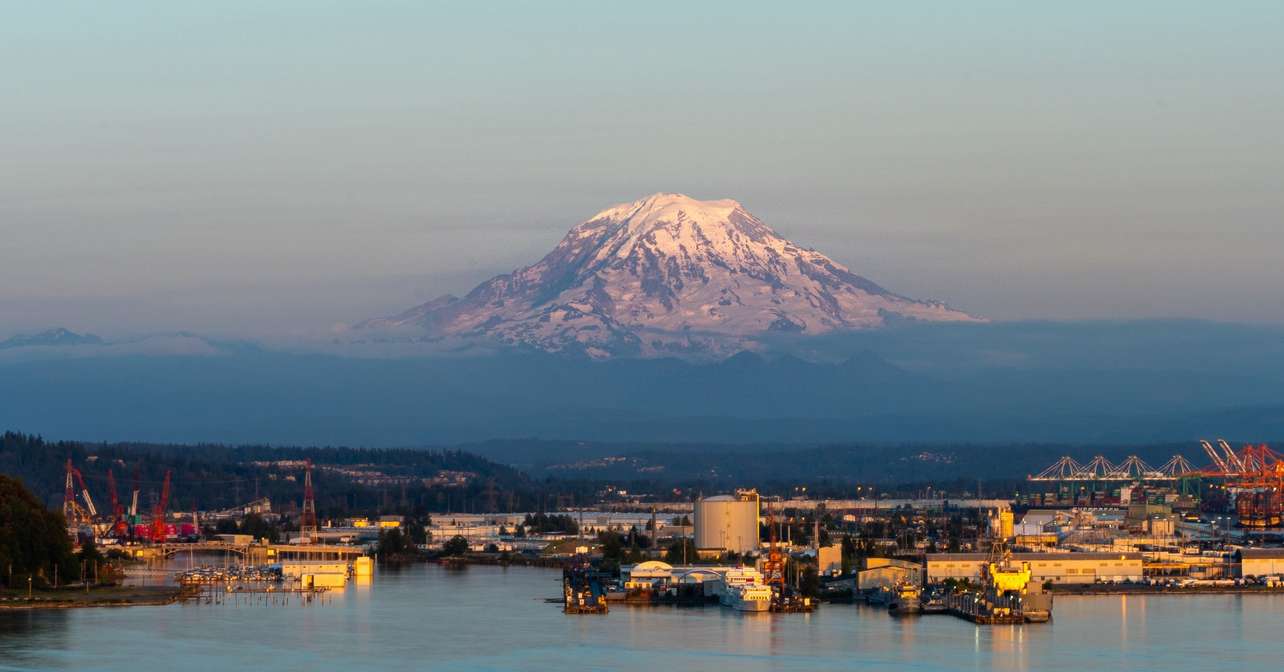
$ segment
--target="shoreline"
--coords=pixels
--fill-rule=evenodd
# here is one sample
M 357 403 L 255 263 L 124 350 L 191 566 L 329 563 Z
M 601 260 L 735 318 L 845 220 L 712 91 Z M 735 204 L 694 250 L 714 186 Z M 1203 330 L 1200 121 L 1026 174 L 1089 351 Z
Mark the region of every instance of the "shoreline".
M 118 587 L 94 589 L 87 593 L 68 590 L 66 594 L 61 591 L 41 591 L 28 598 L 23 594 L 0 596 L 0 611 L 29 611 L 34 610 L 147 606 L 165 606 L 176 603 L 192 595 L 189 591 L 176 587 Z
M 1157 589 L 1143 586 L 1131 587 L 1096 588 L 1077 590 L 1055 588 L 1045 592 L 1058 597 L 1083 597 L 1129 595 L 1152 596 L 1173 596 L 1222 595 L 1279 595 L 1284 596 L 1284 590 L 1277 588 L 1255 587 L 1197 587 L 1187 588 Z

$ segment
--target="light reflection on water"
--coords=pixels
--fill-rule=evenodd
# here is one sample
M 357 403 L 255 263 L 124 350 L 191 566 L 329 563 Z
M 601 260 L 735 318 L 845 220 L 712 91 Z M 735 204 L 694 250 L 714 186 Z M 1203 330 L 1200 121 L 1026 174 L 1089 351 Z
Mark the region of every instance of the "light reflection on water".
M 73 668 L 144 672 L 176 668 L 280 670 L 325 669 L 594 669 L 666 671 L 693 669 L 775 670 L 872 669 L 956 670 L 961 669 L 1042 670 L 1126 669 L 1203 670 L 1240 666 L 1256 669 L 1277 663 L 1279 631 L 1284 622 L 1284 597 L 1247 596 L 1059 598 L 1052 625 L 979 627 L 945 615 L 895 620 L 876 608 L 830 604 L 808 615 L 739 614 L 720 608 L 616 607 L 607 616 L 566 616 L 543 599 L 559 595 L 560 572 L 526 568 L 472 567 L 462 571 L 417 565 L 401 571 L 380 571 L 371 583 L 354 584 L 323 606 L 263 606 L 199 605 L 30 612 L 0 612 L 0 669 L 27 670 Z

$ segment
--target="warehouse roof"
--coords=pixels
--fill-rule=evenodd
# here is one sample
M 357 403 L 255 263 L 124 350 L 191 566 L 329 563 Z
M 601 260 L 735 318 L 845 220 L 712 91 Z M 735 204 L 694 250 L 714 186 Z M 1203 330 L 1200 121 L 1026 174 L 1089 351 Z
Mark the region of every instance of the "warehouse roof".
M 1052 561 L 1061 560 L 1084 561 L 1127 560 L 1142 560 L 1142 554 L 1135 552 L 1077 552 L 1063 553 L 1041 552 L 1013 553 L 1011 558 L 1018 561 Z M 985 561 L 991 556 L 987 553 L 939 553 L 926 555 L 927 562 L 956 561 L 970 561 L 981 562 Z
M 1284 548 L 1246 548 L 1240 550 L 1241 559 L 1284 559 Z

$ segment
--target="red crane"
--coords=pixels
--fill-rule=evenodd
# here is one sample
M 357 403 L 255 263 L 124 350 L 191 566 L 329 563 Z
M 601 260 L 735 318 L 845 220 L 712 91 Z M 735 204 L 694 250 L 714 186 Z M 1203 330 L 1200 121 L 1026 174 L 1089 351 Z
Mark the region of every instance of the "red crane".
M 1284 457 L 1274 452 L 1266 445 L 1246 445 L 1237 453 L 1225 439 L 1217 439 L 1216 443 L 1220 451 L 1207 441 L 1199 442 L 1213 462 L 1213 466 L 1198 472 L 1205 476 L 1224 479 L 1224 486 L 1234 499 L 1236 512 L 1243 527 L 1275 527 L 1284 522 Z
M 167 470 L 165 473 L 161 494 L 153 513 L 152 532 L 151 539 L 153 543 L 159 543 L 164 541 L 167 536 L 167 527 L 165 521 L 166 512 L 170 495 L 172 470 Z
M 127 525 L 124 519 L 124 510 L 118 498 L 116 483 L 112 469 L 108 469 L 107 474 L 107 482 L 112 508 L 113 522 L 112 520 L 111 534 L 118 538 L 125 538 L 127 535 Z

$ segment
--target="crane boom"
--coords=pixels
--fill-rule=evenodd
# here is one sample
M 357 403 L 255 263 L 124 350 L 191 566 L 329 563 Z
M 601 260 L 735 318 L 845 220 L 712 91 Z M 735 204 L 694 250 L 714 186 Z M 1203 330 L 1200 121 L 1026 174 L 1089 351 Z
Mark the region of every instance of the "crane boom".
M 97 517 L 97 511 L 81 472 L 77 469 L 72 468 L 74 475 L 80 486 L 82 497 L 85 503 L 90 516 Z
M 1201 439 L 1200 442 L 1201 446 L 1219 471 L 1224 474 L 1230 471 L 1225 461 L 1209 441 Z
M 1222 449 L 1226 456 L 1227 463 L 1234 467 L 1236 473 L 1243 473 L 1248 470 L 1239 456 L 1234 451 L 1226 440 L 1218 438 L 1217 442 Z
M 135 522 L 138 515 L 139 491 L 139 473 L 136 465 L 133 476 L 131 501 L 129 509 L 129 515 L 131 522 Z

